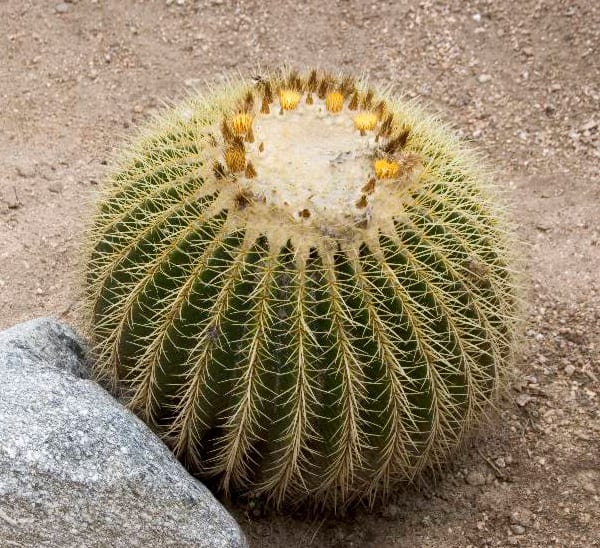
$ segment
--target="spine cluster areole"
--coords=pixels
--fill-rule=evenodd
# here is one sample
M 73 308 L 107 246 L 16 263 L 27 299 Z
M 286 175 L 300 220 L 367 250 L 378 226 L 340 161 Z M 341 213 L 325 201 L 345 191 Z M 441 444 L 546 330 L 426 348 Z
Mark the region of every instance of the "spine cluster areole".
M 395 485 L 414 480 L 423 470 L 441 466 L 490 408 L 511 362 L 518 309 L 510 237 L 485 175 L 476 168 L 473 158 L 441 124 L 415 107 L 354 79 L 314 70 L 300 73 L 286 69 L 249 80 L 240 79 L 205 96 L 199 94 L 165 113 L 128 149 L 104 187 L 88 237 L 85 290 L 98 374 L 123 387 L 130 407 L 157 430 L 187 466 L 202 478 L 215 478 L 222 490 L 261 495 L 272 505 L 311 503 L 336 508 L 357 501 L 373 502 L 387 496 Z

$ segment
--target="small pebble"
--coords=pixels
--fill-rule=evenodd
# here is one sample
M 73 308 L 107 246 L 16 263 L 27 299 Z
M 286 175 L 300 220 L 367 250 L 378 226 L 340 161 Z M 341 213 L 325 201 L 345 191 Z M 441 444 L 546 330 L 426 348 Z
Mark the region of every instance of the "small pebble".
M 516 399 L 517 404 L 519 407 L 523 407 L 527 405 L 533 398 L 528 394 L 524 393 L 521 393 Z
M 478 76 L 478 81 L 483 84 L 484 83 L 491 81 L 492 77 L 488 74 L 482 74 Z
M 510 527 L 513 534 L 518 535 L 522 535 L 525 533 L 525 529 L 523 526 L 516 524 L 512 524 Z
M 16 167 L 17 174 L 22 177 L 25 178 L 31 178 L 35 176 L 36 172 L 34 167 L 30 164 L 24 164 Z
M 388 504 L 384 509 L 383 512 L 383 516 L 388 519 L 392 520 L 397 518 L 400 513 L 400 508 L 396 505 L 392 504 Z
M 481 486 L 486 484 L 486 479 L 484 475 L 480 472 L 476 470 L 473 470 L 468 473 L 466 477 L 466 481 L 469 485 L 476 486 Z
M 531 511 L 526 508 L 520 507 L 516 507 L 510 516 L 510 524 L 523 527 L 527 527 L 531 526 L 534 520 L 535 515 Z
M 584 491 L 590 494 L 596 494 L 597 492 L 596 486 L 590 481 L 589 481 L 582 483 L 582 487 Z
M 582 131 L 587 131 L 591 130 L 595 128 L 599 125 L 599 122 L 595 120 L 589 120 L 589 121 L 583 124 L 580 129 Z

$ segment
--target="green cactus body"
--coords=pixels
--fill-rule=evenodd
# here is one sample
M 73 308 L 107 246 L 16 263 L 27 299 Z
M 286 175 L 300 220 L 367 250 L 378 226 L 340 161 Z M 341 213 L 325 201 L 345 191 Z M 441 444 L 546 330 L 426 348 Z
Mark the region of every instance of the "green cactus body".
M 216 477 L 222 489 L 261 494 L 272 504 L 311 502 L 330 507 L 385 497 L 395 485 L 412 480 L 424 469 L 441 466 L 490 406 L 511 363 L 517 305 L 509 239 L 487 184 L 469 155 L 439 123 L 410 104 L 378 93 L 360 82 L 315 71 L 302 75 L 284 70 L 255 82 L 240 80 L 206 97 L 196 96 L 162 116 L 128 151 L 106 185 L 90 234 L 85 286 L 99 374 L 125 387 L 130 407 L 159 431 L 178 456 L 201 478 Z

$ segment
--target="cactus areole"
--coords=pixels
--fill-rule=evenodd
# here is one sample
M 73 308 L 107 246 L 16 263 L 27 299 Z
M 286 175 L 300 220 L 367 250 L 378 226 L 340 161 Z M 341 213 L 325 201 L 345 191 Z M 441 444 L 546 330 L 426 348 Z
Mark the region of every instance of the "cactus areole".
M 261 496 L 273 506 L 308 503 L 335 509 L 356 501 L 372 503 L 388 496 L 393 488 L 416 478 L 423 470 L 441 467 L 490 407 L 511 361 L 517 304 L 508 233 L 486 178 L 467 151 L 445 127 L 413 105 L 382 93 L 360 81 L 314 70 L 300 74 L 286 69 L 257 78 L 238 80 L 165 111 L 127 150 L 106 183 L 89 232 L 85 290 L 97 360 L 96 372 L 123 387 L 130 407 L 158 431 L 180 459 L 201 478 L 212 478 L 223 491 Z

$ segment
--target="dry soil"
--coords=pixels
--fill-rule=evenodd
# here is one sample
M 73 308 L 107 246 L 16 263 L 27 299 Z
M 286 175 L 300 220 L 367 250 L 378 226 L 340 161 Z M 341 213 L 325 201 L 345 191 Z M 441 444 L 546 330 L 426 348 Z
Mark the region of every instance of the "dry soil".
M 376 83 L 392 83 L 398 91 L 420 99 L 480 149 L 494 170 L 516 221 L 527 264 L 529 307 L 517 379 L 501 408 L 499 425 L 477 436 L 443 480 L 430 490 L 399 494 L 391 503 L 370 513 L 360 510 L 340 517 L 254 516 L 245 508 L 233 509 L 254 547 L 369 547 L 600 546 L 600 162 L 600 5 L 594 0 L 446 1 L 398 2 L 254 0 L 173 1 L 85 0 L 71 2 L 0 0 L 0 329 L 38 315 L 55 315 L 77 326 L 77 272 L 84 222 L 113 150 L 165 100 L 176 100 L 207 80 L 218 80 L 231 71 L 250 71 L 287 61 L 296 66 L 313 64 L 367 74 Z

